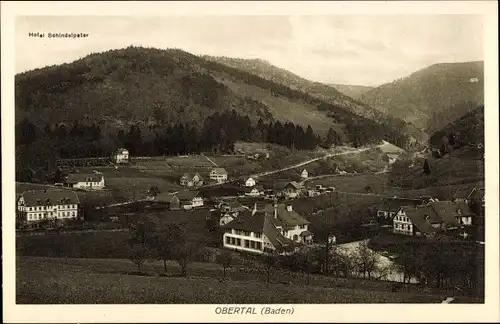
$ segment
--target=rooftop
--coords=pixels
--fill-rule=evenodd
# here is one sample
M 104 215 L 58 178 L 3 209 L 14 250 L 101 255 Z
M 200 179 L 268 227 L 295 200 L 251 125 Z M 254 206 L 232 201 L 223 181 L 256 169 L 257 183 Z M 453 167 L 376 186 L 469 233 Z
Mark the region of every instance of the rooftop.
M 423 199 L 398 198 L 384 198 L 379 208 L 379 210 L 383 211 L 396 212 L 403 206 L 415 206 L 423 204 Z
M 228 174 L 226 170 L 223 168 L 216 168 L 212 169 L 212 172 L 215 172 L 219 174 L 226 174 L 226 175 Z
M 71 184 L 75 184 L 79 182 L 100 182 L 103 178 L 103 174 L 95 173 L 88 174 L 80 173 L 72 173 L 74 174 L 69 174 L 66 180 L 67 183 Z
M 36 206 L 48 206 L 64 204 L 79 204 L 80 202 L 78 197 L 76 193 L 72 191 L 68 190 L 33 190 L 24 192 L 21 196 L 24 200 L 25 206 L 29 207 Z

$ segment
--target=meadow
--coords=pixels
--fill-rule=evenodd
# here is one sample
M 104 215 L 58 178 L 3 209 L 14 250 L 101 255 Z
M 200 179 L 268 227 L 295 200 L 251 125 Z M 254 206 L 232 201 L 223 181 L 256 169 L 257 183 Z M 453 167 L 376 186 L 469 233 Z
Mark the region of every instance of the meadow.
M 266 283 L 266 274 L 259 269 L 230 268 L 227 272 L 227 277 L 223 278 L 221 266 L 211 263 L 195 263 L 190 265 L 187 277 L 178 277 L 179 267 L 173 262 L 167 262 L 167 273 L 165 273 L 161 262 L 151 261 L 144 264 L 139 274 L 130 260 L 120 259 L 82 259 L 18 257 L 16 261 L 16 303 L 23 304 L 107 304 L 113 303 L 132 304 L 215 303 L 219 304 L 236 303 L 264 303 L 268 304 L 287 303 L 439 303 L 443 296 L 421 292 L 415 287 L 410 288 L 412 292 L 400 293 L 391 292 L 392 283 L 386 282 L 377 282 L 359 279 L 344 279 L 311 275 L 310 284 L 306 285 L 305 275 L 271 269 L 271 283 Z

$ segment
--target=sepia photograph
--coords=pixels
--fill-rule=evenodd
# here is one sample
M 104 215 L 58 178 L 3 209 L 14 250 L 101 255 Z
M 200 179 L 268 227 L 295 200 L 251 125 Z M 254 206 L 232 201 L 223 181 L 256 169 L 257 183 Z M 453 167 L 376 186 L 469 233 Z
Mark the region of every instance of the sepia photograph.
M 214 3 L 211 14 L 180 12 L 121 13 L 106 9 L 92 15 L 85 11 L 22 13 L 10 16 L 9 67 L 4 73 L 11 75 L 8 94 L 2 81 L 2 121 L 8 112 L 9 124 L 2 123 L 3 198 L 11 207 L 3 209 L 3 230 L 13 238 L 7 242 L 11 254 L 13 306 L 60 305 L 213 305 L 207 311 L 212 316 L 226 316 L 225 321 L 251 316 L 257 321 L 290 321 L 300 305 L 359 304 L 454 304 L 484 306 L 498 282 L 498 175 L 486 170 L 498 167 L 498 87 L 488 90 L 488 43 L 497 44 L 497 38 L 486 38 L 486 10 L 496 10 L 496 3 L 477 2 L 478 12 L 401 12 L 381 11 L 376 14 L 316 10 L 304 15 L 300 11 L 216 12 L 225 2 Z M 179 8 L 193 5 L 156 2 L 152 7 Z M 486 254 L 489 245 L 496 250 Z

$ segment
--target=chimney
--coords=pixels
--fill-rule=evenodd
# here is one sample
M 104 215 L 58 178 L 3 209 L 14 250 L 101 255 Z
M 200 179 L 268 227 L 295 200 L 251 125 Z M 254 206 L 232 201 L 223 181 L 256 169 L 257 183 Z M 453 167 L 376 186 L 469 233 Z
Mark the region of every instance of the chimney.
M 278 219 L 276 218 L 278 218 L 278 205 L 276 201 L 274 204 L 274 218 Z
M 287 205 L 287 211 L 292 211 L 293 209 L 292 205 Z

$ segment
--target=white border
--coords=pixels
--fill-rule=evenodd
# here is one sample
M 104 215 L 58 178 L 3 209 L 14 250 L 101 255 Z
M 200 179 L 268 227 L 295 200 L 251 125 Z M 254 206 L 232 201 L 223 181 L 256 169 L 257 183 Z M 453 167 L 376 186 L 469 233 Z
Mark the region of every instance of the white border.
M 499 243 L 498 196 L 498 66 L 498 9 L 496 1 L 452 1 L 446 2 L 426 1 L 404 2 L 325 2 L 320 1 L 288 2 L 192 2 L 43 2 L 1 2 L 2 60 L 2 156 L 3 274 L 3 300 L 4 322 L 42 323 L 77 322 L 226 322 L 248 321 L 253 322 L 284 321 L 293 322 L 473 322 L 500 321 L 499 306 L 499 264 L 498 251 Z M 214 314 L 215 305 L 69 305 L 59 306 L 49 305 L 37 306 L 15 305 L 15 247 L 14 220 L 15 201 L 14 170 L 14 56 L 14 16 L 21 15 L 91 15 L 95 16 L 142 15 L 289 15 L 362 14 L 479 14 L 484 16 L 485 72 L 485 86 L 486 178 L 487 215 L 492 216 L 486 220 L 486 303 L 482 305 L 410 305 L 375 304 L 327 305 L 295 305 L 295 313 L 291 316 L 226 316 Z

